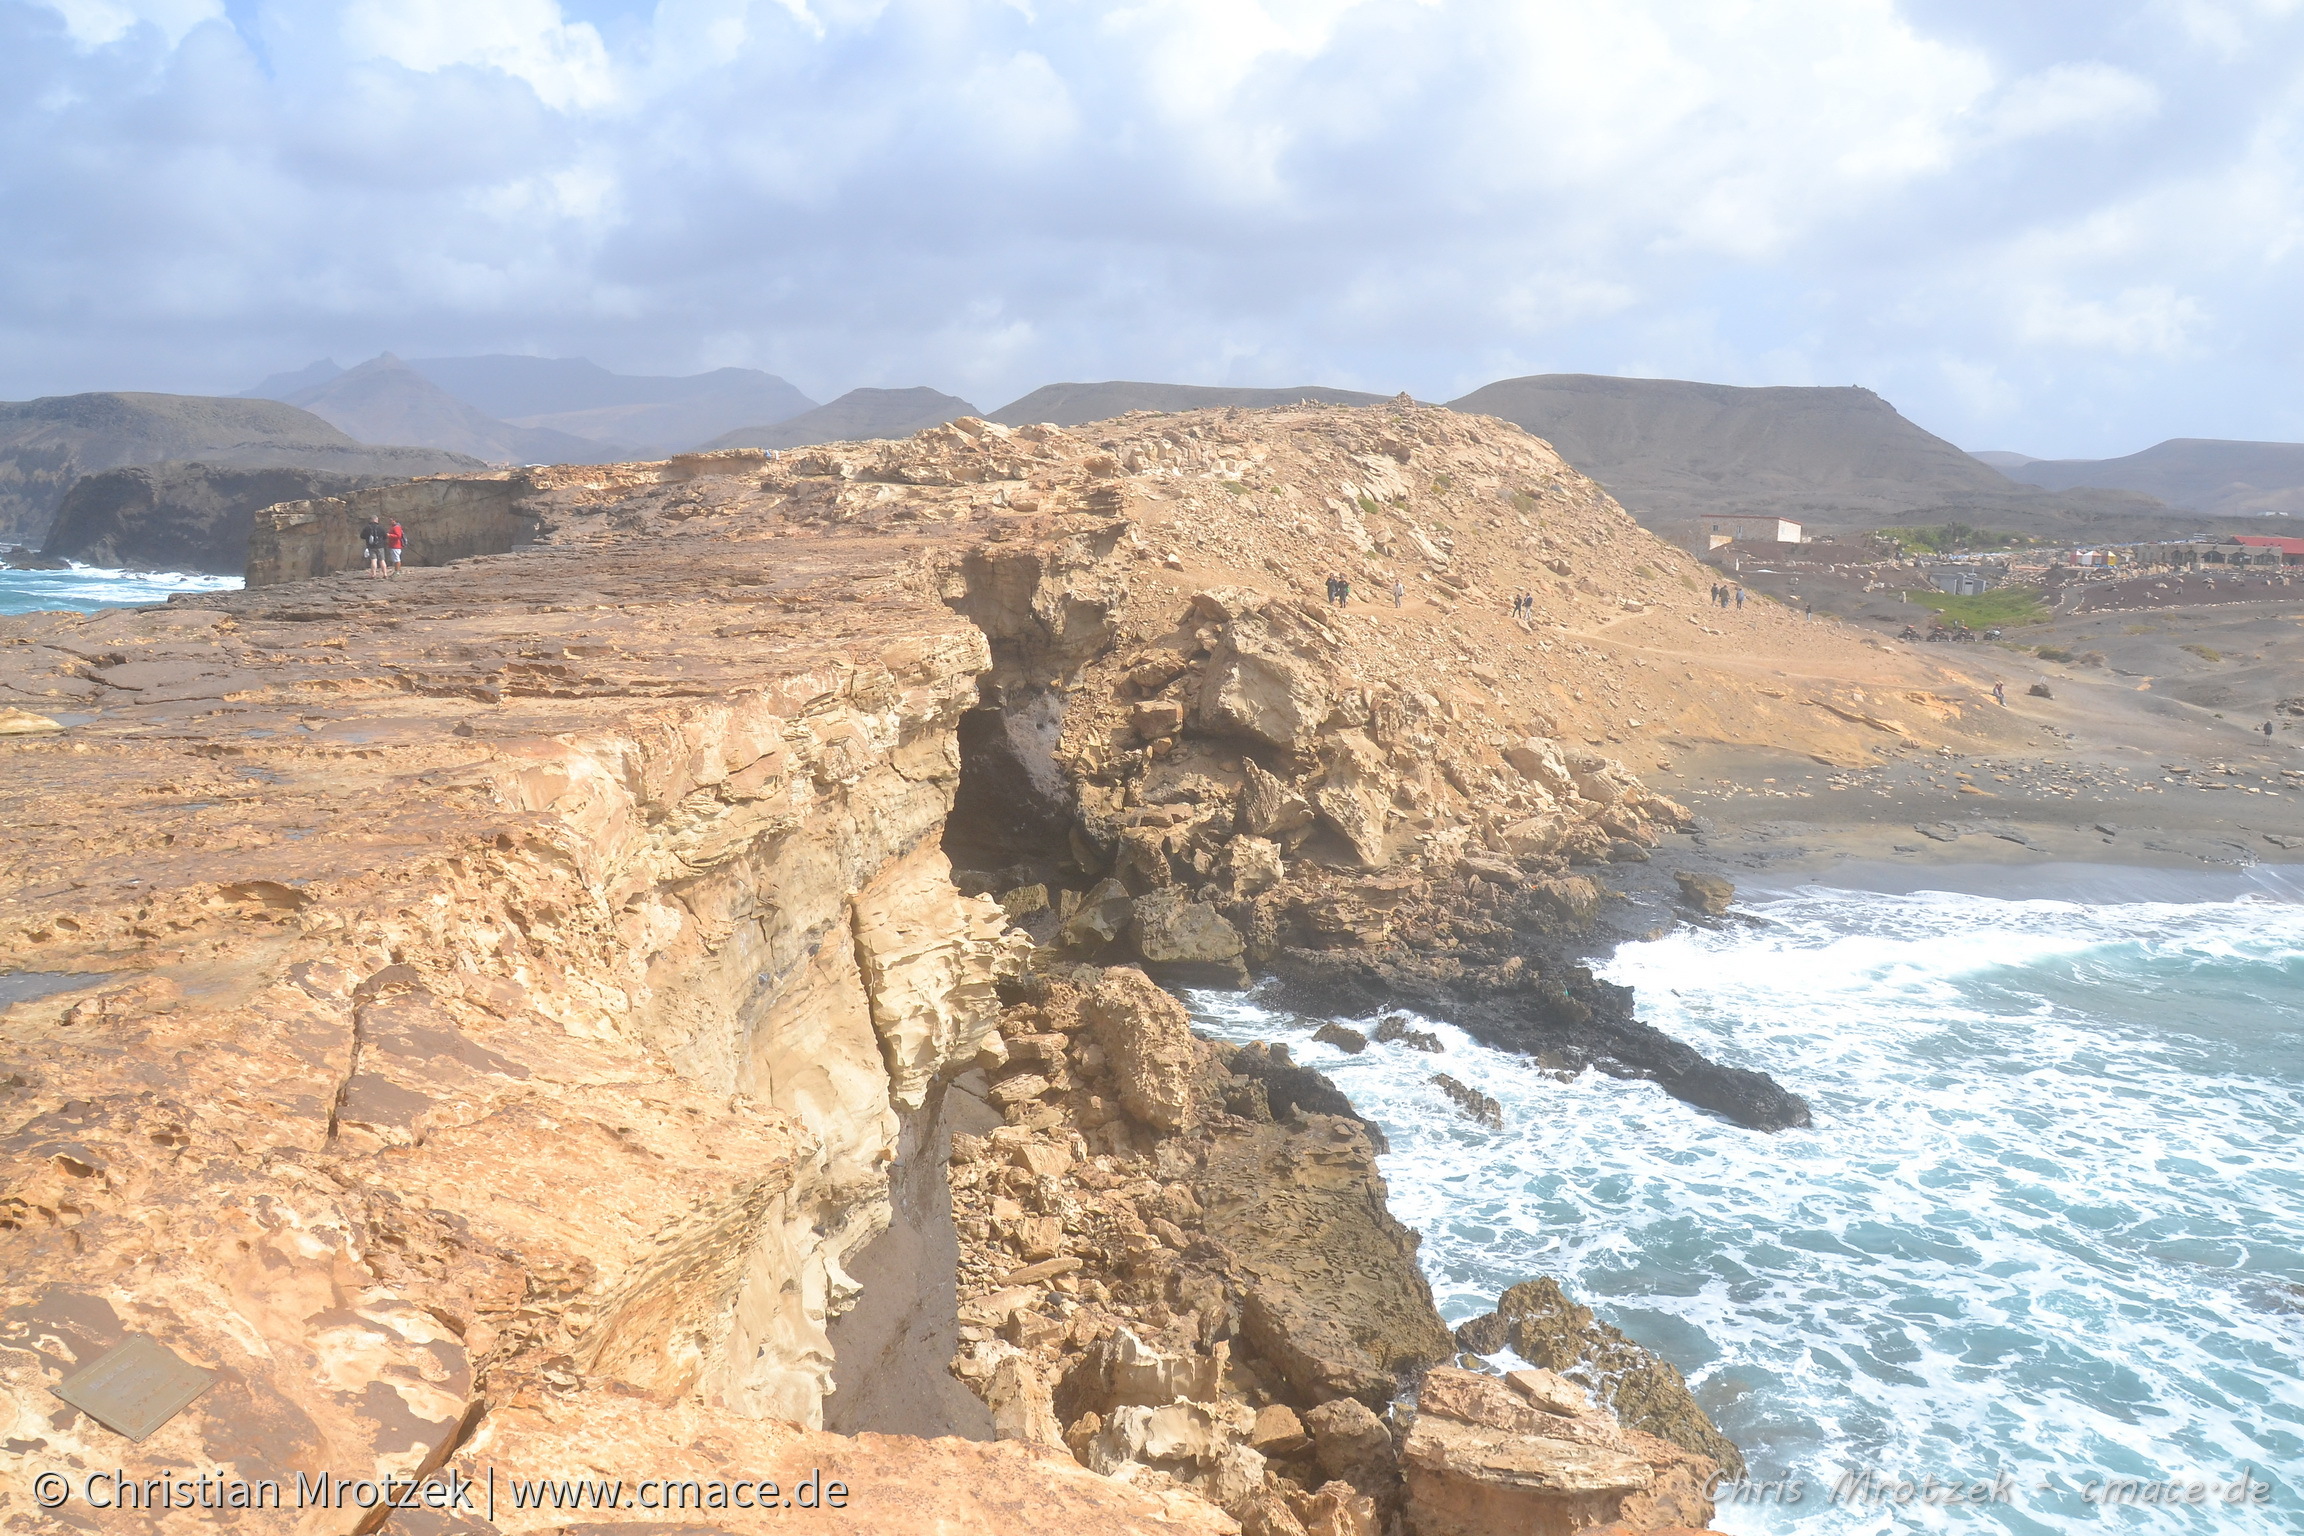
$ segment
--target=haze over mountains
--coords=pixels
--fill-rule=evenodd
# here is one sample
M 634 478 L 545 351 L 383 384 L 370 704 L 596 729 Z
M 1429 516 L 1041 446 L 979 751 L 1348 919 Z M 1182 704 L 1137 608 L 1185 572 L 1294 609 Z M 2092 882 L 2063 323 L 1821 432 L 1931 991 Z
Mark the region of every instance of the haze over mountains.
M 405 477 L 484 467 L 478 458 L 431 448 L 365 445 L 310 413 L 271 401 L 129 392 L 104 392 L 0 404 L 0 545 L 41 545 L 67 492 L 83 475 L 127 465 L 160 465 L 188 461 L 240 468 L 297 467 L 355 476 Z
M 902 437 L 960 416 L 1075 426 L 1141 410 L 1382 403 L 1386 395 L 1311 385 L 1259 388 L 1120 381 L 1050 383 L 990 412 L 935 388 L 857 388 L 822 406 L 775 374 L 731 367 L 683 377 L 621 375 L 585 360 L 499 355 L 403 360 L 387 352 L 347 370 L 329 359 L 269 378 L 237 399 L 100 393 L 0 406 L 0 543 L 42 541 L 75 479 L 101 471 L 147 465 L 154 471 L 93 484 L 58 551 L 79 558 L 127 558 L 135 527 L 157 527 L 173 516 L 211 531 L 201 548 L 222 549 L 254 505 L 290 481 L 252 469 L 301 469 L 312 489 L 374 478 L 469 470 L 486 463 L 605 462 L 743 445 L 778 450 L 831 441 Z M 2177 439 L 2120 460 L 2043 461 L 2012 453 L 1965 454 L 1863 388 L 1748 387 L 1557 373 L 1496 381 L 1448 403 L 1453 409 L 1504 418 L 1548 440 L 1652 529 L 1684 541 L 1704 513 L 1767 512 L 1830 533 L 1953 519 L 2083 543 L 2199 531 L 2211 520 L 2304 511 L 2304 445 Z
M 2174 508 L 2227 517 L 2304 515 L 2304 444 L 2180 438 L 2170 439 L 2138 453 L 2106 460 L 2040 460 L 2013 453 L 1981 454 L 2017 482 L 2059 490 L 2085 486 L 2114 488 L 2150 494 Z

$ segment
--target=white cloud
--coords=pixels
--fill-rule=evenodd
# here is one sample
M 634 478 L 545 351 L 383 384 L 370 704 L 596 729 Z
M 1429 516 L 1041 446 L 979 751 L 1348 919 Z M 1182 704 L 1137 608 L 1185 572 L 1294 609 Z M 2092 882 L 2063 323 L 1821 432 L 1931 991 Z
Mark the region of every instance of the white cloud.
M 84 48 L 101 47 L 120 40 L 141 23 L 156 27 L 172 48 L 196 25 L 226 15 L 222 0 L 43 0 L 47 7 L 61 16 L 71 39 Z
M 1892 0 L 639 0 L 582 22 L 549 0 L 238 0 L 226 21 L 217 0 L 0 0 L 0 394 L 125 384 L 226 388 L 314 355 L 536 348 L 652 371 L 753 362 L 826 393 L 860 382 L 931 382 L 991 406 L 1047 380 L 1076 376 L 1360 384 L 1442 398 L 1504 372 L 1624 369 L 1743 382 L 1869 382 L 1945 434 L 2091 452 L 2058 434 L 2126 430 L 2215 401 L 2243 414 L 2283 392 L 2304 312 L 2304 0 L 2115 0 L 2064 27 L 1970 12 L 1957 35 Z
M 598 31 L 590 23 L 566 23 L 555 0 L 351 0 L 343 14 L 343 34 L 355 52 L 428 73 L 462 65 L 492 69 L 526 82 L 546 105 L 558 110 L 599 107 L 615 98 L 614 71 Z

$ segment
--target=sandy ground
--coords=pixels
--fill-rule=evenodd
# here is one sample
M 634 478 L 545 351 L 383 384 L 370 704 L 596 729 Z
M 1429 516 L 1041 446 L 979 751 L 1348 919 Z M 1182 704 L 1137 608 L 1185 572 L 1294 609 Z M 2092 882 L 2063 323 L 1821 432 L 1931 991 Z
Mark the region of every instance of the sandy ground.
M 1775 746 L 1667 729 L 1626 760 L 1699 815 L 1696 834 L 1669 841 L 1646 866 L 1615 866 L 1609 880 L 1633 897 L 1609 926 L 1621 938 L 1669 921 L 1673 870 L 1700 869 L 1757 889 L 1813 880 L 1871 889 L 1942 887 L 2030 896 L 2052 888 L 2073 865 L 2229 875 L 2251 870 L 2304 877 L 2304 719 L 2275 707 L 2304 691 L 2304 605 L 2258 601 L 2079 616 L 2022 631 L 2024 645 L 1899 645 L 1864 648 L 1864 670 L 1852 676 L 1845 637 L 1865 631 L 1824 617 L 1792 620 L 1772 603 L 1771 622 L 1739 637 L 1739 656 L 1707 655 L 1708 667 L 1778 680 L 1780 690 L 1881 689 L 1923 670 L 1941 695 L 1963 700 L 1964 713 L 1933 741 L 1874 737 L 1863 752 L 1804 750 L 1812 741 Z M 2104 659 L 2079 665 L 2040 658 L 2040 647 Z M 2226 892 L 2227 880 L 2196 881 L 2203 896 Z M 1994 681 L 2006 688 L 2005 706 L 1991 700 Z

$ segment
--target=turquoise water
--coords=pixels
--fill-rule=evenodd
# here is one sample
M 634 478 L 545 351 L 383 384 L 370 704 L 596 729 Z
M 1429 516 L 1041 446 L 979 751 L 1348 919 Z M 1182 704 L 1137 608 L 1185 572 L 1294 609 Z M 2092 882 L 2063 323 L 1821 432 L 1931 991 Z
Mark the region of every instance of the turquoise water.
M 1624 946 L 1604 974 L 1637 989 L 1642 1016 L 1724 1061 L 1764 1068 L 1811 1099 L 1815 1128 L 1763 1137 L 1695 1112 L 1650 1086 L 1587 1075 L 1563 1085 L 1442 1025 L 1443 1057 L 1374 1044 L 1358 1058 L 1308 1039 L 1313 1022 L 1262 1010 L 1253 996 L 1195 995 L 1201 1026 L 1226 1039 L 1283 1038 L 1384 1125 L 1395 1149 L 1383 1164 L 1397 1214 L 1424 1234 L 1423 1262 L 1451 1322 L 1485 1311 L 1503 1286 L 1546 1272 L 1674 1363 L 1774 1494 L 1723 1500 L 1716 1523 L 1732 1532 L 1900 1530 L 1918 1525 L 2026 1532 L 2174 1528 L 2304 1530 L 2304 905 L 2270 872 L 2240 896 L 2208 901 L 2008 900 L 1970 894 L 1803 890 L 1750 904 L 1759 923 Z M 2261 1507 L 2101 1507 L 2086 1496 L 2108 1478 L 2238 1484 Z M 1997 1479 L 2002 1501 L 1967 1507 L 1898 1506 L 1834 1487 L 1869 1470 L 1875 1483 Z M 1503 1101 L 1502 1133 L 1463 1121 L 1428 1081 L 1447 1071 Z
M 0 570 L 0 615 L 59 609 L 89 612 L 111 607 L 148 605 L 163 602 L 175 593 L 238 590 L 243 585 L 240 578 L 192 574 L 136 572 L 77 566 L 61 571 Z

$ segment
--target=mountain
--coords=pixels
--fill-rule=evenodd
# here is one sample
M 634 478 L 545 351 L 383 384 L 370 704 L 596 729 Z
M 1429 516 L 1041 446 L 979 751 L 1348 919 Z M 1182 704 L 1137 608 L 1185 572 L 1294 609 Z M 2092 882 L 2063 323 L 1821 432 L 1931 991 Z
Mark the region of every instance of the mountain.
M 289 466 L 398 478 L 483 467 L 476 459 L 436 450 L 362 444 L 310 413 L 273 401 L 106 391 L 0 404 L 0 544 L 41 545 L 68 490 L 82 475 L 122 466 L 194 459 L 238 467 Z
M 2131 536 L 2154 536 L 2129 519 L 2167 514 L 2166 506 L 2135 492 L 2092 490 L 2049 493 L 2017 484 L 1993 467 L 1905 419 L 1884 399 L 1864 388 L 1748 387 L 1568 374 L 1533 376 L 1495 382 L 1448 404 L 1459 411 L 1502 417 L 1551 442 L 1575 468 L 1598 480 L 1645 526 L 1683 539 L 1698 515 L 1759 511 L 1799 520 L 1817 531 L 1845 532 L 1904 522 L 1960 520 L 2052 536 L 2109 537 L 2099 523 Z
M 238 575 L 246 569 L 251 523 L 256 510 L 283 502 L 336 496 L 401 477 L 387 474 L 352 474 L 296 467 L 239 467 L 177 462 L 116 468 L 82 476 L 66 492 L 41 554 L 111 568 Z
M 750 426 L 723 434 L 701 445 L 706 450 L 734 447 L 786 448 L 828 442 L 901 437 L 960 417 L 980 414 L 970 402 L 924 387 L 901 389 L 858 388 L 828 403 L 780 423 Z
M 1379 404 L 1389 397 L 1320 386 L 1281 388 L 1245 388 L 1111 381 L 1100 383 L 1062 383 L 1043 386 L 991 414 L 988 419 L 1010 426 L 1044 422 L 1066 427 L 1112 418 L 1133 410 L 1176 411 L 1223 406 L 1258 407 L 1290 405 L 1305 401 L 1358 405 Z
M 2009 474 L 2022 466 L 2036 461 L 2031 456 L 2008 451 L 1984 450 L 1971 452 L 1969 456 L 2000 471 L 2004 474 Z
M 284 400 L 288 395 L 323 384 L 346 371 L 332 359 L 320 359 L 301 369 L 272 374 L 252 388 L 240 392 L 239 398 L 254 398 Z
M 307 410 L 365 442 L 412 443 L 468 454 L 497 463 L 608 462 L 631 456 L 615 446 L 545 428 L 521 427 L 496 419 L 453 396 L 388 352 L 321 383 L 292 393 L 286 402 Z
M 782 422 L 813 408 L 817 403 L 781 377 L 754 369 L 724 368 L 689 376 L 619 375 L 587 360 L 491 355 L 412 360 L 410 368 L 467 404 L 517 426 L 555 430 L 605 443 L 633 445 L 670 452 L 734 428 Z
M 2304 514 L 2304 444 L 2178 438 L 2168 440 L 2135 454 L 2106 460 L 2031 460 L 2008 468 L 2009 475 L 2020 482 L 2053 490 L 2094 487 L 2143 492 L 2178 508 L 2226 517 Z

